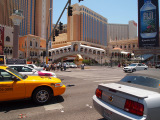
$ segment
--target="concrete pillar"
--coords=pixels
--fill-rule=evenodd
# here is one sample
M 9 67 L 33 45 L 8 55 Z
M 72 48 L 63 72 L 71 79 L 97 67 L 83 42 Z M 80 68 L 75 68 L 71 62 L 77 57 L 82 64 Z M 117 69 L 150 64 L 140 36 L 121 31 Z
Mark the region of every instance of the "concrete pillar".
M 13 40 L 13 58 L 18 58 L 19 52 L 18 53 L 19 49 L 19 36 L 18 38 L 19 32 L 19 26 L 18 25 L 14 25 L 14 29 Z

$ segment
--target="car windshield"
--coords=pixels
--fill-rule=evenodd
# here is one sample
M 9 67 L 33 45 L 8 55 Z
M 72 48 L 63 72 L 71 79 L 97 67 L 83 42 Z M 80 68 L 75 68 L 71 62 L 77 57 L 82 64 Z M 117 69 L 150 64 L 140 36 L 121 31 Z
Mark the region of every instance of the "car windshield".
M 74 63 L 70 63 L 70 65 L 76 65 Z
M 153 78 L 142 76 L 128 76 L 124 77 L 121 81 L 121 82 L 125 82 L 139 85 L 150 87 L 155 88 L 159 88 L 160 80 Z
M 131 64 L 128 66 L 136 66 L 138 64 Z
M 27 75 L 23 75 L 15 70 L 11 68 L 8 67 L 7 70 L 11 72 L 22 79 L 26 79 L 28 76 Z

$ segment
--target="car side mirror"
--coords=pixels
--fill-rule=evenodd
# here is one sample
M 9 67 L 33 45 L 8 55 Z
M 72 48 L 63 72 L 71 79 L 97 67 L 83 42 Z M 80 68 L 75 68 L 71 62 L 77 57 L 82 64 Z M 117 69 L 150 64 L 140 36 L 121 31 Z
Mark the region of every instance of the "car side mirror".
M 35 71 L 37 70 L 32 70 L 33 73 L 37 72 Z
M 12 77 L 12 81 L 18 81 L 19 79 L 17 77 L 13 76 Z

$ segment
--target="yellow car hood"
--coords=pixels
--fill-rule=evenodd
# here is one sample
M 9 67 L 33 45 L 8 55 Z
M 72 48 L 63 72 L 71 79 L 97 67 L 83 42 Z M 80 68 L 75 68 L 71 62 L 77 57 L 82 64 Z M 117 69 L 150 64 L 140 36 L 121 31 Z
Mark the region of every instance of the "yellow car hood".
M 61 83 L 61 80 L 57 78 L 44 76 L 27 76 L 29 77 L 25 79 L 25 81 L 29 81 L 40 82 L 45 82 L 54 83 L 52 82 L 57 83 Z

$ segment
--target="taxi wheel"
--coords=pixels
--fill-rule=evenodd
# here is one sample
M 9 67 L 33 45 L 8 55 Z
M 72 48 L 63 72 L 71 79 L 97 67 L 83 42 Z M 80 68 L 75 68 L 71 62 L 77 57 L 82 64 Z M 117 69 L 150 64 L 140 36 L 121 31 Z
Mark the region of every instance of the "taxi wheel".
M 33 99 L 35 103 L 40 104 L 44 104 L 51 100 L 51 93 L 50 89 L 49 89 L 46 87 L 39 87 L 41 88 L 37 88 L 34 92 L 32 96 Z

